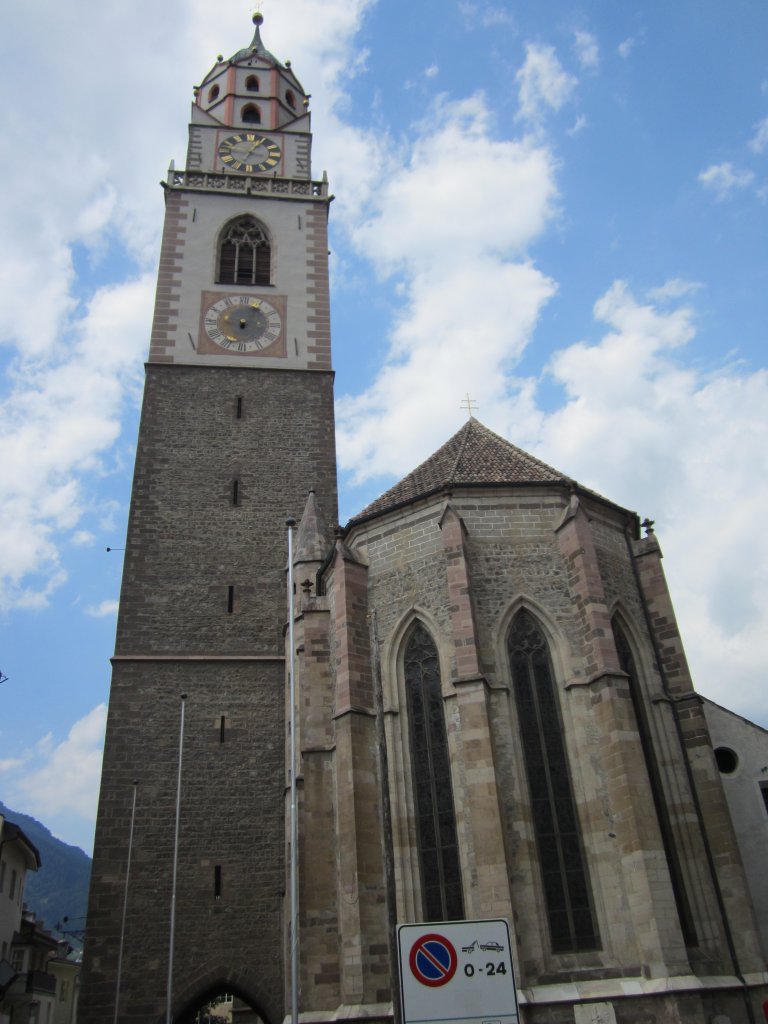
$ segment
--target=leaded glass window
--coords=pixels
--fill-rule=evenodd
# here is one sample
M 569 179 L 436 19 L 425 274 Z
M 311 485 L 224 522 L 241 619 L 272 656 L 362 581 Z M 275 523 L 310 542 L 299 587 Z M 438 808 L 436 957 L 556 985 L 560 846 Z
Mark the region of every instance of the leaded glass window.
M 685 887 L 683 872 L 658 765 L 654 752 L 649 723 L 641 692 L 639 679 L 631 647 L 618 621 L 614 617 L 612 624 L 614 638 L 621 668 L 629 677 L 629 687 L 641 746 L 648 774 L 652 799 L 654 803 L 669 870 L 675 902 L 685 942 L 689 945 L 697 945 L 696 932 Z
M 219 283 L 251 285 L 270 285 L 271 261 L 271 248 L 268 237 L 262 225 L 252 216 L 243 216 L 230 223 L 225 230 L 220 242 L 219 263 Z
M 508 641 L 508 648 L 531 803 L 532 815 L 553 952 L 569 952 L 599 948 L 599 940 L 593 914 L 590 885 L 583 852 L 580 829 L 571 783 L 548 646 L 542 630 L 529 612 L 521 610 L 514 619 Z
M 459 920 L 464 918 L 463 898 L 455 816 L 451 784 L 450 763 L 444 715 L 438 655 L 434 641 L 421 623 L 417 623 L 410 635 L 405 650 L 404 671 L 411 744 L 412 770 L 423 900 L 423 911 L 426 920 Z

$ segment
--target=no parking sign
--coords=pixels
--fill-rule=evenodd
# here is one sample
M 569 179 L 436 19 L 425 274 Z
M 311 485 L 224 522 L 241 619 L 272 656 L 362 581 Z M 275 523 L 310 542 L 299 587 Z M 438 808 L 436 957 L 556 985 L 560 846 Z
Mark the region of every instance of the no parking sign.
M 520 1024 L 513 970 L 508 925 L 505 919 L 404 925 L 398 926 L 398 947 L 404 1024 Z

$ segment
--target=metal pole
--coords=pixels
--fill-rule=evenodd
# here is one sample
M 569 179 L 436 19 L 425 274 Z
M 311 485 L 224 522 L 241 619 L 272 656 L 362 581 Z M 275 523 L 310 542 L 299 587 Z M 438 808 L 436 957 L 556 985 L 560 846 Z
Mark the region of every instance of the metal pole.
M 288 531 L 288 579 L 289 693 L 290 709 L 289 713 L 290 745 L 290 938 L 291 1000 L 291 1024 L 298 1024 L 298 903 L 297 877 L 298 873 L 297 824 L 296 735 L 296 700 L 295 667 L 293 547 L 293 529 L 296 521 L 292 518 L 287 518 L 286 523 Z
M 183 750 L 186 693 L 182 693 L 180 697 L 181 701 L 179 747 L 177 788 L 173 858 L 171 903 L 170 925 L 169 960 L 167 982 L 166 1013 L 166 1024 L 171 1024 L 172 1018 L 172 988 L 174 953 L 176 896 L 180 815 Z
M 124 894 L 118 959 L 115 1000 L 114 1022 L 117 1024 L 118 1019 L 124 943 L 127 913 L 127 907 L 131 861 L 136 808 L 138 780 L 133 780 L 133 789 L 131 821 L 130 827 Z

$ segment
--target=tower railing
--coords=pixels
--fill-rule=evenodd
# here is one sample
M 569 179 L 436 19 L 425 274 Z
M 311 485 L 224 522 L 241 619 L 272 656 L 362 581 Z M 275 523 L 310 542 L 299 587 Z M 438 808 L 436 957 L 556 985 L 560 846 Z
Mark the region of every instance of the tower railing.
M 187 190 L 201 190 L 238 193 L 248 195 L 252 194 L 271 195 L 283 197 L 328 197 L 328 182 L 305 179 L 228 174 L 195 170 L 187 170 L 170 168 L 167 181 L 163 183 L 166 188 L 179 188 Z

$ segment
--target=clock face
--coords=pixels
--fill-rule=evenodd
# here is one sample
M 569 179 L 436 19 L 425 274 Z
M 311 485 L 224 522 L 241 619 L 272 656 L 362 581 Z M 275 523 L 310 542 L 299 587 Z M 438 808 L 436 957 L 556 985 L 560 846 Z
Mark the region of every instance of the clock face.
M 281 156 L 281 150 L 277 143 L 254 133 L 244 132 L 227 137 L 218 145 L 218 155 L 224 165 L 229 169 L 245 173 L 258 173 L 273 169 L 278 163 Z
M 219 348 L 235 353 L 245 353 L 259 351 L 273 344 L 279 338 L 282 326 L 281 316 L 277 309 L 267 300 L 247 295 L 230 295 L 220 299 L 208 307 L 203 316 L 203 324 L 206 335 Z

